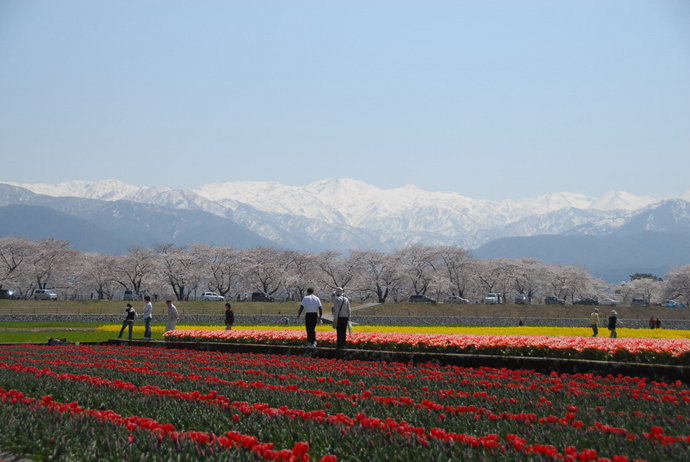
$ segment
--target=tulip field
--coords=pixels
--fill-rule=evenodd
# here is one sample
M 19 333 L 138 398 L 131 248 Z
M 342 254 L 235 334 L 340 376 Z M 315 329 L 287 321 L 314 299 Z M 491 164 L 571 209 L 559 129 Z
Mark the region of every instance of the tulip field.
M 466 354 L 498 355 L 617 361 L 690 366 L 690 338 L 659 338 L 631 337 L 621 338 L 536 335 L 494 335 L 385 332 L 357 332 L 352 336 L 348 336 L 348 347 L 356 349 Z M 307 343 L 305 330 L 285 329 L 279 330 L 265 329 L 241 329 L 228 331 L 193 329 L 171 331 L 164 334 L 164 338 L 169 341 L 252 343 L 303 346 Z M 319 346 L 336 347 L 336 332 L 331 329 L 317 334 Z
M 683 461 L 690 460 L 690 388 L 681 382 L 661 383 L 635 377 L 547 374 L 525 370 L 469 369 L 452 366 L 420 365 L 251 354 L 204 352 L 156 348 L 77 345 L 55 347 L 17 344 L 0 348 L 0 448 L 27 455 L 37 460 L 90 461 L 197 461 L 465 461 Z

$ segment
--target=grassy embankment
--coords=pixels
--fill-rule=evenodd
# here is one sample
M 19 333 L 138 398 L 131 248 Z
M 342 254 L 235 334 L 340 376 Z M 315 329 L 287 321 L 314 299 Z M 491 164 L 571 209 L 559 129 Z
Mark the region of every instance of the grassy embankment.
M 536 305 L 528 306 L 506 305 L 495 306 L 483 305 L 436 305 L 400 303 L 389 303 L 356 311 L 357 316 L 425 316 L 496 317 L 519 318 L 588 318 L 592 306 L 546 306 Z M 31 342 L 44 343 L 48 337 L 65 338 L 73 342 L 104 341 L 117 335 L 109 332 L 95 332 L 96 328 L 104 323 L 30 323 L 6 322 L 0 324 L 0 343 Z M 123 315 L 126 301 L 65 301 L 1 300 L 0 305 L 0 314 L 108 314 Z M 665 321 L 664 327 L 671 327 L 666 320 L 675 319 L 690 319 L 690 310 L 653 307 L 616 307 L 621 319 L 648 319 L 653 316 L 658 317 Z M 233 310 L 240 315 L 253 314 L 295 316 L 299 308 L 299 302 L 280 303 L 243 302 L 233 302 Z M 182 316 L 182 325 L 186 314 L 213 314 L 222 315 L 225 305 L 221 302 L 175 302 Z M 154 302 L 154 320 L 160 319 L 167 309 L 163 301 Z M 139 301 L 133 303 L 139 314 L 145 303 Z M 600 313 L 605 317 L 610 311 L 611 307 L 600 307 Z M 326 312 L 330 311 L 330 303 L 324 302 Z M 162 339 L 162 334 L 154 332 L 154 338 Z M 165 324 L 153 322 L 153 326 Z M 142 337 L 135 332 L 134 338 Z M 376 323 L 372 317 L 372 325 Z
M 472 317 L 542 318 L 588 318 L 594 307 L 582 306 L 531 305 L 527 306 L 513 305 L 479 305 L 388 303 L 356 311 L 356 316 L 445 316 Z M 121 301 L 68 301 L 0 300 L 0 314 L 123 314 L 127 302 Z M 615 307 L 621 319 L 648 319 L 653 316 L 665 320 L 690 320 L 690 309 L 654 307 L 621 307 Z M 233 309 L 237 315 L 296 315 L 299 308 L 299 302 L 274 303 L 258 302 L 232 302 Z M 192 314 L 215 314 L 222 315 L 224 311 L 224 302 L 174 301 L 181 315 Z M 167 313 L 164 301 L 153 302 L 154 315 Z M 132 303 L 140 315 L 145 302 L 137 301 Z M 612 307 L 603 306 L 598 308 L 601 315 L 608 315 Z M 330 311 L 331 302 L 323 301 L 326 312 Z M 353 302 L 352 305 L 355 309 L 359 303 Z

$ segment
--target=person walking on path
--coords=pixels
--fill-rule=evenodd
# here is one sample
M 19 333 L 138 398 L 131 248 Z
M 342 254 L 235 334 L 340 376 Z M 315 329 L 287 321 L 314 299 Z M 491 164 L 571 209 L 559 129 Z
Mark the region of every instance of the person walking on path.
M 225 319 L 226 329 L 224 330 L 232 330 L 235 320 L 234 312 L 233 311 L 230 303 L 226 303 L 225 305 L 226 309 L 225 314 Z
M 129 327 L 129 340 L 132 340 L 133 326 L 135 320 L 137 316 L 137 314 L 135 310 L 131 304 L 127 303 L 125 312 L 126 316 L 123 322 L 123 325 L 119 334 L 118 339 L 121 339 L 126 328 Z
M 303 309 L 305 312 L 305 326 L 307 334 L 308 347 L 317 347 L 315 327 L 317 323 L 321 320 L 322 314 L 322 305 L 320 299 L 314 293 L 314 288 L 307 288 L 307 296 L 304 297 L 298 312 L 297 319 L 299 320 Z
M 337 333 L 337 349 L 345 348 L 346 347 L 349 318 L 351 317 L 351 312 L 350 301 L 344 294 L 343 288 L 337 286 L 335 293 L 333 308 L 333 320 Z
M 591 314 L 589 320 L 589 324 L 592 329 L 593 333 L 592 337 L 597 337 L 599 330 L 599 325 L 600 321 L 598 312 L 598 308 L 595 308 L 593 312 Z
M 145 324 L 144 339 L 151 340 L 152 338 L 152 332 L 151 328 L 152 318 L 152 307 L 151 298 L 148 294 L 145 297 L 146 304 L 142 311 Z
M 656 318 L 655 321 L 655 325 L 656 329 L 660 329 L 661 327 L 661 322 L 659 318 Z
M 179 322 L 180 318 L 179 313 L 175 306 L 171 300 L 165 300 L 168 308 L 167 321 L 166 325 L 165 332 L 167 332 L 175 330 L 177 322 Z
M 623 324 L 618 320 L 617 316 L 617 312 L 613 309 L 610 316 L 609 315 L 608 324 L 608 328 L 610 331 L 610 338 L 617 338 L 617 334 L 616 330 L 617 326 L 620 322 L 621 326 Z

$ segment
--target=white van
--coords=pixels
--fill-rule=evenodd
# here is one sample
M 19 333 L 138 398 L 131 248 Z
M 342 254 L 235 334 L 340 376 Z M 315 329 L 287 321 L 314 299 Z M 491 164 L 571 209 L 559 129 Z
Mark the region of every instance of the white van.
M 56 293 L 50 290 L 44 289 L 36 289 L 34 292 L 34 299 L 37 300 L 57 300 L 57 297 L 58 298 Z

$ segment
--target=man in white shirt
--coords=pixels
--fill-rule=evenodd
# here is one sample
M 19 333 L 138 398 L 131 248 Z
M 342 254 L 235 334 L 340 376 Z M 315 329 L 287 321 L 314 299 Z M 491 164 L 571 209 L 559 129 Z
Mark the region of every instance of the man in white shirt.
M 297 317 L 299 321 L 303 309 L 305 312 L 305 324 L 308 342 L 308 347 L 316 347 L 316 334 L 315 329 L 316 325 L 322 316 L 322 305 L 320 300 L 314 293 L 314 288 L 307 288 L 307 295 L 303 298 Z
M 145 298 L 146 304 L 143 310 L 143 316 L 145 324 L 145 328 L 144 339 L 152 340 L 151 321 L 152 323 L 152 305 L 150 296 L 146 294 Z

